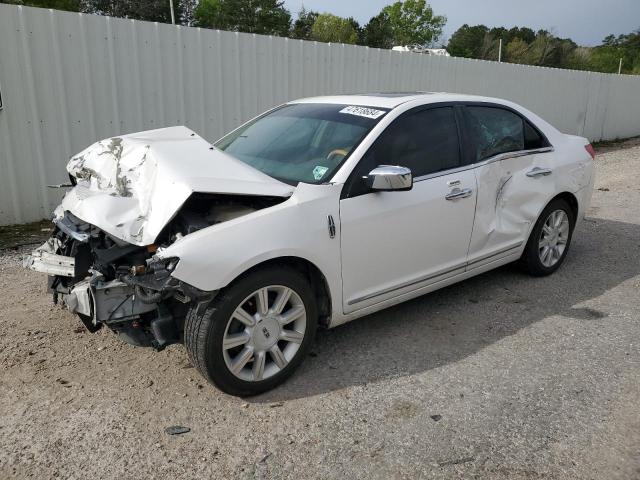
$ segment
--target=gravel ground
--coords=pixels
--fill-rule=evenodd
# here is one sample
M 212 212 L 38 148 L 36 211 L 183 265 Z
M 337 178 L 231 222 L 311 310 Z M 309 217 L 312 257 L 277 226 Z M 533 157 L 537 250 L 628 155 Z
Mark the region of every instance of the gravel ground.
M 596 190 L 587 220 L 578 229 L 565 266 L 552 277 L 535 280 L 508 266 L 330 331 L 320 332 L 312 354 L 289 382 L 269 394 L 247 400 L 226 396 L 202 381 L 180 345 L 158 352 L 127 346 L 105 329 L 90 335 L 73 316 L 51 304 L 41 275 L 20 268 L 20 251 L 0 254 L 0 418 L 0 478 L 476 478 L 521 479 L 556 478 L 615 479 L 640 478 L 640 256 L 640 145 L 603 154 L 598 158 Z M 164 428 L 175 425 L 190 427 L 191 432 L 169 437 Z

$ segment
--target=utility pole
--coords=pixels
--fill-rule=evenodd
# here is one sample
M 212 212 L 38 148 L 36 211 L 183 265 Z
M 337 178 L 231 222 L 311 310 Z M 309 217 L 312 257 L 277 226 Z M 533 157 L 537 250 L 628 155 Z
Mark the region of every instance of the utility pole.
M 175 17 L 174 13 L 173 0 L 169 0 L 170 9 L 171 17 L 171 21 L 174 26 L 175 24 Z
M 500 38 L 499 41 L 499 47 L 498 58 L 498 62 L 501 62 L 502 50 L 502 38 Z
M 618 74 L 621 74 L 622 64 L 623 60 L 624 59 L 620 58 L 619 65 Z

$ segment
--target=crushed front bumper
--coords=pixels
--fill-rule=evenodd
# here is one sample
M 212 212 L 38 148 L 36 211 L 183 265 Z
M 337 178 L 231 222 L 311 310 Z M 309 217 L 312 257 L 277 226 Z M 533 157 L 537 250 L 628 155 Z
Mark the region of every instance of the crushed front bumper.
M 121 263 L 109 263 L 110 267 L 102 270 L 100 260 L 104 263 L 106 256 L 97 249 L 87 252 L 89 245 L 83 242 L 84 251 L 62 247 L 65 241 L 54 235 L 25 259 L 23 263 L 26 268 L 49 275 L 49 291 L 53 294 L 55 303 L 61 303 L 72 313 L 77 315 L 89 331 L 94 332 L 106 325 L 128 343 L 140 346 L 149 346 L 159 349 L 181 340 L 182 326 L 187 306 L 193 299 L 212 294 L 211 292 L 202 292 L 172 277 L 171 272 L 179 260 L 175 258 L 147 261 L 146 266 L 123 268 Z M 76 256 L 65 256 L 60 253 L 77 250 Z M 116 272 L 109 275 L 109 268 Z
M 75 285 L 69 294 L 62 295 L 62 301 L 71 312 L 90 317 L 94 324 L 115 322 L 136 317 L 144 313 L 151 312 L 157 308 L 156 303 L 145 303 L 135 293 L 134 288 L 118 280 L 114 280 L 105 282 L 100 276 L 94 276 Z
M 75 266 L 75 258 L 56 254 L 60 246 L 60 242 L 57 238 L 51 237 L 44 244 L 36 249 L 28 256 L 24 259 L 23 266 L 32 270 L 50 275 L 56 276 L 73 277 L 76 275 Z
M 119 321 L 125 319 L 133 318 L 156 309 L 157 305 L 153 303 L 143 302 L 135 292 L 135 287 L 118 280 L 105 281 L 102 275 L 94 272 L 92 275 L 74 284 L 70 291 L 63 292 L 55 292 L 64 305 L 73 313 L 80 315 L 87 326 L 90 330 L 98 330 L 99 324 Z M 58 276 L 71 278 L 78 277 L 75 258 L 57 254 L 61 242 L 56 238 L 52 237 L 26 257 L 23 263 L 23 267 L 54 277 Z

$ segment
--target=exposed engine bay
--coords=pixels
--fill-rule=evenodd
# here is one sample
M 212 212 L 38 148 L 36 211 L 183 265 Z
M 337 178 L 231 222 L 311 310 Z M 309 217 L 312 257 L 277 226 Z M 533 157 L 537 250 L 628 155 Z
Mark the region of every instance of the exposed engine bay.
M 78 316 L 92 333 L 106 325 L 129 343 L 140 346 L 149 346 L 159 349 L 182 340 L 183 323 L 189 303 L 212 298 L 216 292 L 204 292 L 172 277 L 171 273 L 179 262 L 178 258 L 159 259 L 154 254 L 159 250 L 181 240 L 185 236 L 216 224 L 234 219 L 281 202 L 287 198 L 255 196 L 193 193 L 152 244 L 145 246 L 134 245 L 116 237 L 84 221 L 60 207 L 54 213 L 54 230 L 50 238 L 25 259 L 25 267 L 48 274 L 48 289 L 53 295 L 54 303 L 61 303 Z

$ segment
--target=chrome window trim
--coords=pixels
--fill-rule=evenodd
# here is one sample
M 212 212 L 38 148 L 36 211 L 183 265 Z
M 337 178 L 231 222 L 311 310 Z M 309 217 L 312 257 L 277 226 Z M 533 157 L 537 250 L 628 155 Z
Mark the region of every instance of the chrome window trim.
M 467 165 L 437 172 L 417 177 L 414 178 L 414 183 L 451 174 L 462 172 L 499 161 L 536 154 L 554 152 L 554 147 L 552 146 L 535 149 L 523 150 L 519 151 L 502 153 L 481 161 Z

